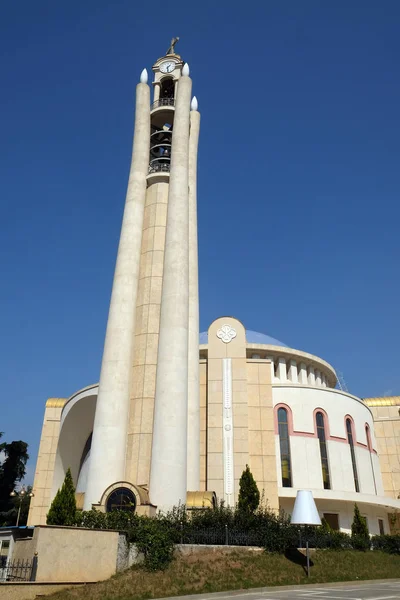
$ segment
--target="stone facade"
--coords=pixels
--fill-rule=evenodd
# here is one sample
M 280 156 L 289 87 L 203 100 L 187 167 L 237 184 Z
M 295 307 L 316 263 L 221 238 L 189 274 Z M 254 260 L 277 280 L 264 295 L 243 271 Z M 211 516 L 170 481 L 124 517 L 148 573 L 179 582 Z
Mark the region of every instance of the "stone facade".
M 394 397 L 368 398 L 364 400 L 369 407 L 373 415 L 374 421 L 374 429 L 377 442 L 377 447 L 382 475 L 384 494 L 389 497 L 399 499 L 400 497 L 400 396 Z

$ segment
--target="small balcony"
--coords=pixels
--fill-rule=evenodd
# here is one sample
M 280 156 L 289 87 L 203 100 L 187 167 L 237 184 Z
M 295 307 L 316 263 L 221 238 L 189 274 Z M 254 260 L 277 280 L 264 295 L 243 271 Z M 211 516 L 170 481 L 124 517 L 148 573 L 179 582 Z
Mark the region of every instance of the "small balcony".
M 170 163 L 169 159 L 168 161 L 155 160 L 150 162 L 148 172 L 149 175 L 159 173 L 169 173 L 170 171 Z
M 151 104 L 151 110 L 153 110 L 162 107 L 174 107 L 175 105 L 175 99 L 173 98 L 161 98 Z

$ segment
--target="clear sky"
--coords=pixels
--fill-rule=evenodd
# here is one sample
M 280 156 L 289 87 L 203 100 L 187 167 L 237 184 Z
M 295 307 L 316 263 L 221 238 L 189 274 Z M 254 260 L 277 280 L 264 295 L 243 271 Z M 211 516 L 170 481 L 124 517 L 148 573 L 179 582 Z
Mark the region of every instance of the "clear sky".
M 131 154 L 135 86 L 141 71 L 165 53 L 172 36 L 181 36 L 177 50 L 189 64 L 202 118 L 198 186 L 201 325 L 203 331 L 217 316 L 232 315 L 243 321 L 246 327 L 274 336 L 290 346 L 322 356 L 343 374 L 349 391 L 361 396 L 400 394 L 399 344 L 400 90 L 400 2 L 396 0 L 304 0 L 212 1 L 52 0 L 3 2 L 0 11 L 0 123 L 1 270 L 0 427 L 8 441 L 21 438 L 30 444 L 30 476 L 34 468 L 46 398 L 67 397 L 80 388 L 98 381 L 106 321 Z

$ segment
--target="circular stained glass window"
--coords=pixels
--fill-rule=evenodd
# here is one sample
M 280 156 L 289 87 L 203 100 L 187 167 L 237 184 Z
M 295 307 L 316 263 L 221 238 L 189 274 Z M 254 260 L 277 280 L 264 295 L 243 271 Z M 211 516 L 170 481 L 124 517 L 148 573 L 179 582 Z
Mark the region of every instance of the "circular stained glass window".
M 110 512 L 114 510 L 118 510 L 129 511 L 134 512 L 136 508 L 136 499 L 135 495 L 131 490 L 127 488 L 122 487 L 114 490 L 110 495 L 107 500 L 106 507 L 106 512 Z

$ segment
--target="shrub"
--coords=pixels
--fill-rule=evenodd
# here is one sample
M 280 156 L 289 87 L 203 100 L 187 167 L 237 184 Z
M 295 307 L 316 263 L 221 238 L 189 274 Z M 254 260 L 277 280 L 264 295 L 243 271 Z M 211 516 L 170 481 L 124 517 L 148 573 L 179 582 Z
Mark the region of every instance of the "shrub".
M 354 516 L 353 521 L 351 527 L 351 532 L 352 545 L 354 549 L 364 551 L 370 549 L 371 544 L 369 534 L 367 523 L 365 518 L 361 515 L 357 503 L 354 506 Z
M 387 553 L 392 554 L 400 554 L 400 535 L 378 535 L 371 538 L 373 550 L 380 550 Z
M 58 490 L 47 515 L 47 524 L 52 525 L 71 526 L 76 524 L 76 507 L 75 490 L 70 469 L 68 468 L 62 487 Z
M 138 524 L 132 536 L 132 540 L 136 545 L 138 549 L 144 556 L 144 565 L 147 570 L 152 571 L 162 570 L 166 568 L 173 559 L 174 546 L 175 542 L 173 534 L 170 528 L 166 527 L 162 519 L 143 517 L 138 518 Z
M 260 494 L 255 480 L 247 464 L 246 468 L 243 472 L 240 479 L 239 484 L 238 509 L 244 512 L 254 512 L 259 505 L 260 499 Z

